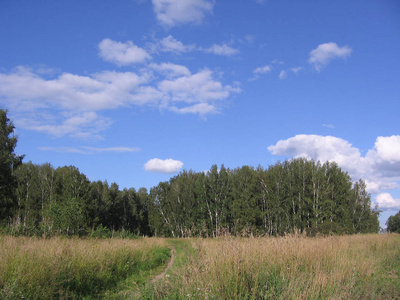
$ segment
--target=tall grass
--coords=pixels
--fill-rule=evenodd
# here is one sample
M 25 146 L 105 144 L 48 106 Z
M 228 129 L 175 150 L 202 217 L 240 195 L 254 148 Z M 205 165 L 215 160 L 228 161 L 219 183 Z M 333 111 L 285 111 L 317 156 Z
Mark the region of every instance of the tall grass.
M 0 236 L 0 299 L 96 299 L 100 298 L 115 299 L 308 299 L 400 299 L 400 235 L 387 234 L 383 235 L 363 235 L 307 238 L 297 235 L 278 238 L 242 238 L 228 237 L 217 239 L 191 239 L 171 240 L 150 238 L 134 240 L 110 239 L 105 240 L 52 238 L 48 239 Z M 169 244 L 176 248 L 175 265 L 163 279 L 150 285 L 152 276 L 161 273 L 170 257 Z
M 0 299 L 55 299 L 98 298 L 103 295 L 105 291 L 114 289 L 120 281 L 130 278 L 132 286 L 142 284 L 149 272 L 168 261 L 170 253 L 167 245 L 164 239 L 148 239 L 126 240 L 121 239 L 91 240 L 57 238 L 47 239 L 20 237 L 0 236 Z
M 193 247 L 197 249 L 198 259 L 192 261 L 183 269 L 176 271 L 175 281 L 171 278 L 155 287 L 154 298 L 177 299 L 193 298 L 198 299 L 400 299 L 400 235 L 388 235 L 365 235 L 307 238 L 300 236 L 291 236 L 280 238 L 233 238 L 192 240 Z

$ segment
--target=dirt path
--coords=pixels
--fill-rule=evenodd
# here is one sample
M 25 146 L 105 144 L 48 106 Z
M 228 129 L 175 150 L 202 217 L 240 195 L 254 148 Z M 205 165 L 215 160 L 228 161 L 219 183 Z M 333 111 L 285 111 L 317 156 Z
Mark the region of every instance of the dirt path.
M 159 274 L 153 278 L 153 279 L 149 282 L 154 283 L 163 278 L 166 274 L 168 270 L 172 267 L 173 263 L 174 263 L 176 250 L 174 246 L 171 245 L 171 258 L 165 270 L 160 274 Z

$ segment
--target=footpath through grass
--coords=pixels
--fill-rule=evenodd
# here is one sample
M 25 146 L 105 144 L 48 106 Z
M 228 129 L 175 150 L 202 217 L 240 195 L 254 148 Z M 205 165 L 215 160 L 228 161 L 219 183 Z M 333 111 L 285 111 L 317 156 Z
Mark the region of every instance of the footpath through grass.
M 49 239 L 44 239 L 21 237 L 0 236 L 0 299 L 83 299 L 114 298 L 119 298 L 118 291 L 123 290 L 127 285 L 132 290 L 137 290 L 143 285 L 163 266 L 170 260 L 170 250 L 164 239 L 140 239 L 134 240 L 110 239 L 102 240 L 53 238 Z
M 198 259 L 197 252 L 193 247 L 193 242 L 196 239 L 168 239 L 167 242 L 175 251 L 174 263 L 167 271 L 163 278 L 153 283 L 147 285 L 141 289 L 140 299 L 181 299 L 180 293 L 176 293 L 176 288 L 183 287 L 186 283 L 185 277 L 182 277 L 182 271 L 195 264 L 197 264 Z M 186 300 L 186 297 L 181 298 Z
M 171 271 L 169 276 L 154 286 L 146 299 L 400 299 L 400 234 L 371 235 L 362 235 L 308 238 L 300 236 L 290 236 L 279 238 L 237 238 L 231 237 L 216 239 L 171 240 L 178 252 L 177 264 Z
M 127 240 L 119 239 L 91 240 L 54 238 L 50 239 L 0 237 L 0 299 L 206 299 L 400 299 L 400 234 L 371 235 L 361 235 L 308 238 L 300 236 L 290 236 L 278 238 L 243 238 L 227 237 L 215 239 L 149 239 Z M 171 258 L 171 246 L 175 250 L 174 263 L 163 277 L 152 283 L 153 278 L 164 271 Z

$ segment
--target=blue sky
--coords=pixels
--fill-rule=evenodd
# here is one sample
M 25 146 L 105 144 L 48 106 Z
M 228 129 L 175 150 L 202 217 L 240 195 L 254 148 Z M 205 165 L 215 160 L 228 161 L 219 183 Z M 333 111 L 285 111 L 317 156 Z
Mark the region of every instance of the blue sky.
M 365 178 L 374 203 L 383 210 L 381 225 L 400 208 L 400 3 L 396 1 L 302 1 L 250 0 L 246 1 L 198 0 L 43 1 L 2 0 L 0 4 L 0 105 L 7 110 L 16 127 L 19 140 L 16 152 L 27 155 L 24 160 L 39 164 L 49 162 L 55 167 L 73 164 L 90 179 L 115 182 L 122 188 L 152 187 L 184 170 L 206 171 L 214 164 L 234 168 L 246 165 L 266 167 L 288 158 L 301 157 L 324 161 L 335 161 L 356 180 Z

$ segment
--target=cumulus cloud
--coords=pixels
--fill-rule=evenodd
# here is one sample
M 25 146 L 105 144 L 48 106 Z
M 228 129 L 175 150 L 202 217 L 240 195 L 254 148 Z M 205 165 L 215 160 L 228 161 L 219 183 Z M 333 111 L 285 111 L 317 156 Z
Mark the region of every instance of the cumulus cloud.
M 371 151 L 370 155 L 374 155 L 375 156 L 381 161 L 386 161 L 390 164 L 399 164 L 400 162 L 400 136 L 393 136 L 389 137 L 378 137 L 375 143 L 375 149 Z M 373 154 L 372 151 L 376 151 L 376 154 Z
M 170 110 L 181 114 L 188 114 L 186 113 L 197 114 L 204 116 L 208 114 L 217 113 L 218 113 L 218 110 L 216 106 L 206 103 L 200 103 L 192 106 L 182 107 L 184 108 L 179 108 L 174 106 L 170 108 Z
M 147 162 L 144 165 L 145 170 L 148 171 L 152 172 L 168 174 L 171 173 L 175 173 L 179 171 L 183 166 L 183 163 L 180 161 L 171 159 L 161 160 L 163 159 L 153 158 L 155 159 L 151 159 Z
M 391 209 L 394 202 L 399 202 L 396 200 L 391 200 L 387 195 L 378 197 L 385 190 L 390 190 L 399 188 L 400 174 L 400 136 L 380 137 L 377 138 L 373 149 L 369 150 L 365 156 L 362 156 L 358 148 L 352 146 L 349 142 L 339 138 L 331 136 L 307 135 L 297 135 L 286 140 L 279 140 L 277 144 L 269 146 L 268 149 L 272 154 L 298 158 L 301 157 L 323 162 L 327 161 L 336 162 L 343 170 L 348 171 L 351 177 L 355 180 L 362 178 L 366 181 L 368 191 L 373 194 L 378 194 L 375 203 L 379 205 L 381 209 Z
M 160 42 L 161 51 L 168 52 L 178 53 L 182 53 L 191 51 L 195 49 L 195 45 L 185 45 L 181 42 L 175 39 L 173 36 L 169 35 L 170 36 L 163 38 Z
M 99 55 L 105 60 L 116 64 L 121 66 L 139 63 L 143 63 L 152 58 L 145 50 L 135 45 L 130 40 L 124 43 L 108 39 L 104 39 L 98 44 L 99 50 Z
M 374 170 L 380 170 L 381 177 L 388 178 L 392 178 L 400 180 L 400 135 L 396 135 L 388 137 L 378 137 L 376 141 L 373 149 L 369 150 L 366 156 L 371 165 Z M 393 183 L 388 185 L 389 186 L 393 186 Z
M 120 106 L 124 103 L 132 103 L 139 104 L 143 102 L 143 99 L 148 99 L 148 95 L 143 95 L 140 86 L 150 81 L 149 75 L 145 74 L 138 75 L 132 72 L 121 72 L 107 71 L 86 76 L 82 76 L 68 73 L 64 73 L 55 78 L 50 79 L 40 76 L 32 71 L 24 68 L 18 68 L 17 70 L 8 74 L 0 73 L 0 92 L 2 97 L 8 100 L 10 106 L 18 110 L 26 108 L 28 110 L 35 108 L 57 107 L 61 109 L 82 111 L 85 110 L 97 110 L 115 108 Z
M 214 103 L 219 100 L 227 98 L 230 94 L 240 92 L 239 87 L 232 87 L 228 85 L 222 85 L 221 82 L 217 81 L 213 78 L 213 73 L 209 70 L 206 69 L 194 74 L 187 76 L 182 76 L 174 79 L 164 80 L 159 83 L 158 88 L 163 94 L 168 96 L 172 102 L 195 103 Z
M 206 69 L 193 74 L 187 67 L 170 63 L 153 64 L 141 69 L 140 73 L 108 71 L 81 76 L 69 73 L 64 73 L 58 76 L 48 78 L 28 68 L 20 67 L 8 73 L 0 73 L 0 103 L 5 103 L 13 114 L 15 123 L 20 127 L 47 133 L 57 137 L 64 136 L 87 138 L 91 136 L 96 139 L 101 138 L 100 132 L 111 125 L 111 120 L 100 115 L 100 111 L 123 107 L 146 106 L 169 110 L 178 113 L 196 113 L 203 116 L 208 113 L 216 113 L 227 98 L 233 94 L 241 91 L 239 87 L 227 85 L 223 85 L 219 80 L 215 79 L 212 71 Z
M 331 42 L 329 43 L 320 44 L 317 48 L 312 50 L 309 54 L 309 58 L 308 62 L 313 65 L 316 70 L 319 71 L 328 64 L 334 59 L 339 58 L 346 58 L 351 55 L 352 49 L 347 46 L 340 47 L 335 43 Z
M 190 76 L 191 73 L 189 69 L 185 66 L 175 64 L 171 63 L 162 63 L 160 64 L 151 64 L 150 67 L 166 76 L 168 78 L 172 78 L 182 76 Z
M 197 24 L 201 24 L 204 18 L 207 13 L 212 13 L 214 5 L 214 0 L 152 0 L 153 8 L 156 15 L 158 21 L 163 25 L 167 27 L 172 27 L 176 26 L 190 23 Z
M 267 65 L 259 67 L 257 67 L 253 72 L 254 76 L 249 79 L 249 81 L 254 81 L 258 79 L 259 79 L 260 75 L 266 73 L 271 72 L 272 68 L 271 66 Z
M 384 210 L 395 210 L 399 211 L 400 209 L 400 199 L 394 199 L 390 193 L 379 193 L 375 198 L 375 202 L 379 207 L 380 208 Z
M 235 55 L 239 53 L 239 50 L 235 49 L 231 47 L 226 44 L 223 44 L 219 45 L 215 44 L 211 46 L 211 47 L 204 50 L 206 53 L 210 53 L 223 56 L 231 56 Z
M 267 65 L 264 66 L 256 68 L 253 72 L 255 74 L 261 74 L 270 72 L 272 70 L 271 66 Z
M 357 169 L 359 166 L 357 162 L 361 155 L 359 150 L 351 145 L 349 142 L 339 138 L 331 136 L 307 135 L 296 135 L 296 136 L 288 139 L 279 141 L 276 145 L 269 146 L 268 149 L 272 154 L 296 157 L 303 157 L 308 159 L 319 160 L 323 162 L 328 161 L 336 161 L 340 166 L 344 165 L 349 166 L 353 169 Z

